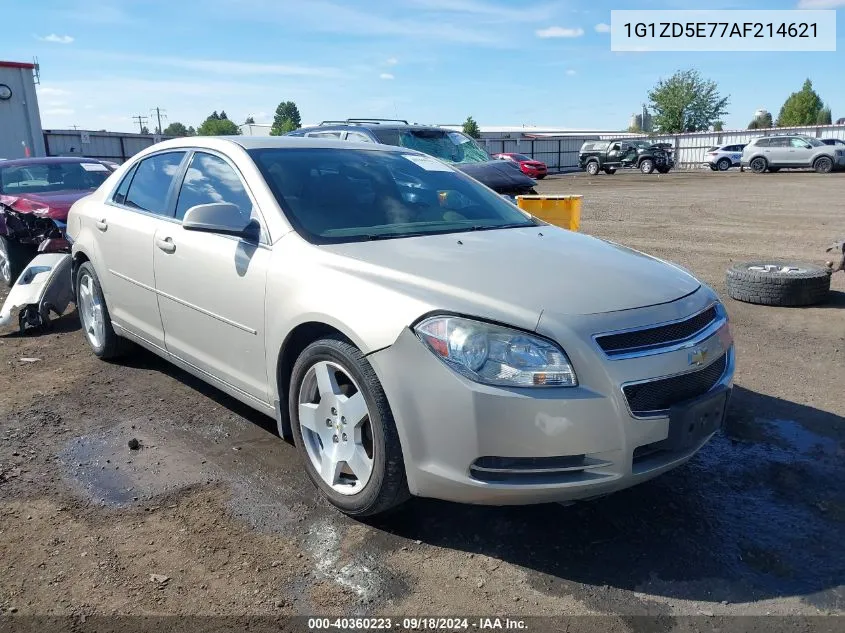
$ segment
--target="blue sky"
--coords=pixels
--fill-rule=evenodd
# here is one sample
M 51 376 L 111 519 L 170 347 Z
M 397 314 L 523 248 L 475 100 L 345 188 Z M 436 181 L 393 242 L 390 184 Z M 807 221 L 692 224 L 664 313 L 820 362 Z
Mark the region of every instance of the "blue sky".
M 259 122 L 270 121 L 277 102 L 290 99 L 298 104 L 304 123 L 351 116 L 399 117 L 426 123 L 460 123 L 470 114 L 482 125 L 535 125 L 580 128 L 624 128 L 655 82 L 679 68 L 694 67 L 718 82 L 722 92 L 731 96 L 727 126 L 744 127 L 759 106 L 777 112 L 786 97 L 809 76 L 836 118 L 845 116 L 844 46 L 845 0 L 740 0 L 720 1 L 648 0 L 607 2 L 577 0 L 92 0 L 0 0 L 5 25 L 0 51 L 2 60 L 29 61 L 36 55 L 41 65 L 40 106 L 44 128 L 79 127 L 123 131 L 138 129 L 130 117 L 160 106 L 169 120 L 196 126 L 213 110 L 221 110 L 240 123 L 250 114 Z M 610 9 L 746 8 L 785 9 L 798 8 L 838 8 L 838 53 L 611 53 L 610 38 L 600 25 L 610 23 Z

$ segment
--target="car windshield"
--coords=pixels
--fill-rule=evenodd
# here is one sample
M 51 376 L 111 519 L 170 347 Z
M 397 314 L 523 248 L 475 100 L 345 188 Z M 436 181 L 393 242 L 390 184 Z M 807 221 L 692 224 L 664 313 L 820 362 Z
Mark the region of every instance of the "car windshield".
M 376 129 L 372 131 L 381 143 L 413 149 L 454 164 L 487 162 L 491 160 L 489 154 L 475 143 L 473 139 L 459 132 L 439 129 L 383 130 Z
M 251 149 L 251 154 L 277 200 L 298 232 L 313 243 L 334 243 L 407 237 L 432 234 L 533 226 L 537 222 L 500 196 L 459 171 L 430 157 L 410 152 L 327 148 L 289 149 Z
M 53 162 L 51 163 L 29 163 L 0 166 L 0 193 L 8 195 L 20 195 L 28 193 L 45 193 L 59 191 L 81 191 L 94 190 L 112 173 L 104 164 L 97 162 L 86 163 L 74 162 Z

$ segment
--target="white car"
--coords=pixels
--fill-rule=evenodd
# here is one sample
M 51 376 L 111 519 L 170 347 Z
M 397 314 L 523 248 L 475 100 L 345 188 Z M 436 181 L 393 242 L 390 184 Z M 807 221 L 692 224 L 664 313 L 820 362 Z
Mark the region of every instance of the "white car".
M 741 162 L 742 154 L 745 144 L 732 144 L 708 148 L 706 155 L 706 164 L 714 171 L 726 171 L 733 167 L 741 167 Z

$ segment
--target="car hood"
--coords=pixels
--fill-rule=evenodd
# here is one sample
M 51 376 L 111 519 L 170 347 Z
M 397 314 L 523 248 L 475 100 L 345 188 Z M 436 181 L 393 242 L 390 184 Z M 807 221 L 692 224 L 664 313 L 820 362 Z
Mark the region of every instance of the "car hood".
M 38 193 L 28 193 L 20 196 L 6 195 L 0 195 L 0 202 L 18 213 L 34 213 L 30 207 L 43 208 L 48 208 L 47 213 L 35 213 L 39 216 L 61 221 L 65 221 L 71 206 L 80 199 L 91 194 L 94 190 L 65 190 L 61 191 Z
M 506 161 L 498 160 L 478 163 L 458 163 L 453 166 L 479 181 L 493 190 L 503 194 L 526 193 L 536 185 L 535 181 L 522 173 L 516 164 L 510 164 Z
M 388 287 L 435 309 L 456 311 L 504 321 L 526 329 L 534 329 L 543 311 L 558 314 L 596 314 L 666 303 L 692 293 L 700 287 L 698 280 L 679 268 L 625 247 L 555 227 L 542 225 L 537 227 L 493 230 L 321 246 L 335 256 L 324 262 L 330 267 L 383 287 Z

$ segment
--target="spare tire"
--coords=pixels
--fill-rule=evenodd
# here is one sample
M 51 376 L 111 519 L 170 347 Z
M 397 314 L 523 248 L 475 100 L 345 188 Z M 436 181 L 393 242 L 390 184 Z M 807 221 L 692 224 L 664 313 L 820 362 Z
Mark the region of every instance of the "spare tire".
M 731 298 L 748 303 L 776 306 L 803 306 L 816 304 L 825 301 L 829 295 L 831 273 L 829 269 L 814 265 L 774 260 L 739 263 L 729 268 L 726 275 L 727 293 Z

